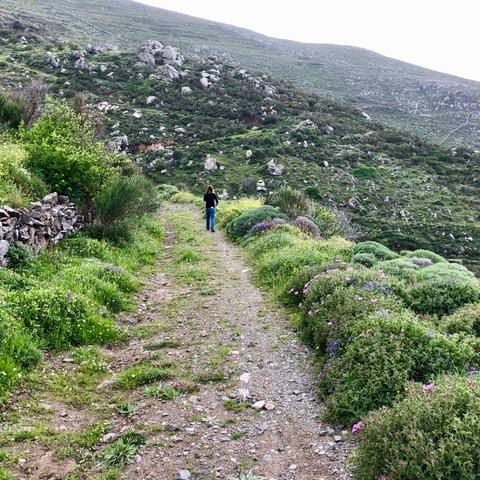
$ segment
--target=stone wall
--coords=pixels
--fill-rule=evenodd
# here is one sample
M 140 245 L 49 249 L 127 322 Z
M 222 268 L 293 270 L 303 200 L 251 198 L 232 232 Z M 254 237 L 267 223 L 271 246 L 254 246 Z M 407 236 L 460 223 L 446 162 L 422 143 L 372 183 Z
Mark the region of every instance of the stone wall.
M 0 267 L 5 267 L 7 263 L 5 256 L 10 244 L 17 242 L 28 244 L 35 253 L 48 246 L 56 243 L 63 238 L 79 230 L 92 221 L 91 216 L 81 214 L 74 204 L 70 202 L 68 197 L 52 193 L 37 202 L 31 203 L 29 208 L 15 209 L 0 205 Z

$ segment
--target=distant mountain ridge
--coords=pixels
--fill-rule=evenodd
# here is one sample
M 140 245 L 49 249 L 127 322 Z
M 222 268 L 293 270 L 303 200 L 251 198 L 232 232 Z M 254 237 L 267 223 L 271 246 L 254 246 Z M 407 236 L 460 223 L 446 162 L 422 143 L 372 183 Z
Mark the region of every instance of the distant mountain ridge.
M 128 0 L 84 0 L 79 2 L 70 0 L 3 0 L 1 8 L 26 16 L 42 17 L 58 35 L 84 42 L 112 43 L 128 49 L 146 40 L 157 38 L 174 45 L 191 54 L 195 53 L 207 56 L 211 54 L 246 67 L 260 69 L 323 96 L 349 101 L 374 118 L 411 131 L 445 145 L 463 144 L 480 149 L 480 83 L 433 71 L 386 57 L 371 51 L 355 47 L 324 44 L 308 44 L 271 38 L 252 31 L 144 5 Z

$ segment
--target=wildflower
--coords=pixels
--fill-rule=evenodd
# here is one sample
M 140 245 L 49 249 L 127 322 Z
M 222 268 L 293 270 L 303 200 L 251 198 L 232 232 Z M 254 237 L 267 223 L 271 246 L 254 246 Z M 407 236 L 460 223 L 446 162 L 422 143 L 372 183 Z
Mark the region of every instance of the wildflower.
M 389 477 L 384 475 L 380 475 L 382 476 L 379 476 L 377 480 L 389 480 Z
M 338 347 L 338 342 L 337 340 L 333 340 L 328 346 L 327 348 L 327 352 L 331 357 L 335 353 Z
M 352 433 L 355 433 L 363 428 L 363 421 L 360 421 L 356 423 L 352 426 Z
M 423 385 L 423 390 L 427 392 L 430 391 L 432 391 L 434 387 L 434 384 L 432 383 L 427 384 Z

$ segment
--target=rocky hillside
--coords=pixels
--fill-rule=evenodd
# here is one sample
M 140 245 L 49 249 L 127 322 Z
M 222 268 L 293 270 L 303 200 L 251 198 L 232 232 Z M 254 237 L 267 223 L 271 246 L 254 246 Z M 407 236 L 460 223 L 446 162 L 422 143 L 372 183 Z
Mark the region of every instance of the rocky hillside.
M 374 118 L 448 145 L 462 144 L 480 147 L 480 83 L 432 71 L 386 57 L 367 50 L 353 47 L 322 44 L 306 44 L 269 38 L 251 31 L 146 6 L 127 0 L 106 0 L 73 2 L 69 0 L 4 0 L 0 9 L 21 15 L 24 22 L 30 20 L 35 24 L 47 24 L 51 35 L 75 40 L 85 45 L 90 42 L 107 43 L 128 49 L 151 38 L 162 38 L 165 42 L 178 46 L 188 53 L 207 56 L 213 53 L 221 56 L 224 60 L 247 68 L 260 69 L 281 78 L 291 81 L 305 89 L 334 99 L 341 99 L 353 103 Z M 124 24 L 129 28 L 118 28 Z
M 56 96 L 71 98 L 83 91 L 88 107 L 101 117 L 107 129 L 101 134 L 110 148 L 131 154 L 146 173 L 161 183 L 182 184 L 198 193 L 210 182 L 231 197 L 243 194 L 266 195 L 285 184 L 301 189 L 324 204 L 346 212 L 358 226 L 360 237 L 379 240 L 397 248 L 430 248 L 453 257 L 478 258 L 480 246 L 478 204 L 480 169 L 478 153 L 465 147 L 441 148 L 411 134 L 385 126 L 360 109 L 301 91 L 288 83 L 265 74 L 232 65 L 217 57 L 200 60 L 155 39 L 138 45 L 132 54 L 104 44 L 82 44 L 62 41 L 46 42 L 47 26 L 32 24 L 16 16 L 4 15 L 1 36 L 4 40 L 0 81 L 7 89 L 25 85 L 33 78 L 41 78 Z

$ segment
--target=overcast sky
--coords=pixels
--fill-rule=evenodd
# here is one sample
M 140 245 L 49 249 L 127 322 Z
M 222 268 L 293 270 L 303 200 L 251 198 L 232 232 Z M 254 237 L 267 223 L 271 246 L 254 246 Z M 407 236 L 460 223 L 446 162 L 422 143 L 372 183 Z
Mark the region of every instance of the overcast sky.
M 296 0 L 290 1 L 278 0 L 136 0 L 147 4 L 195 16 L 251 29 L 270 36 L 306 42 L 352 45 L 367 48 L 391 57 L 440 71 L 480 81 L 480 0 Z

